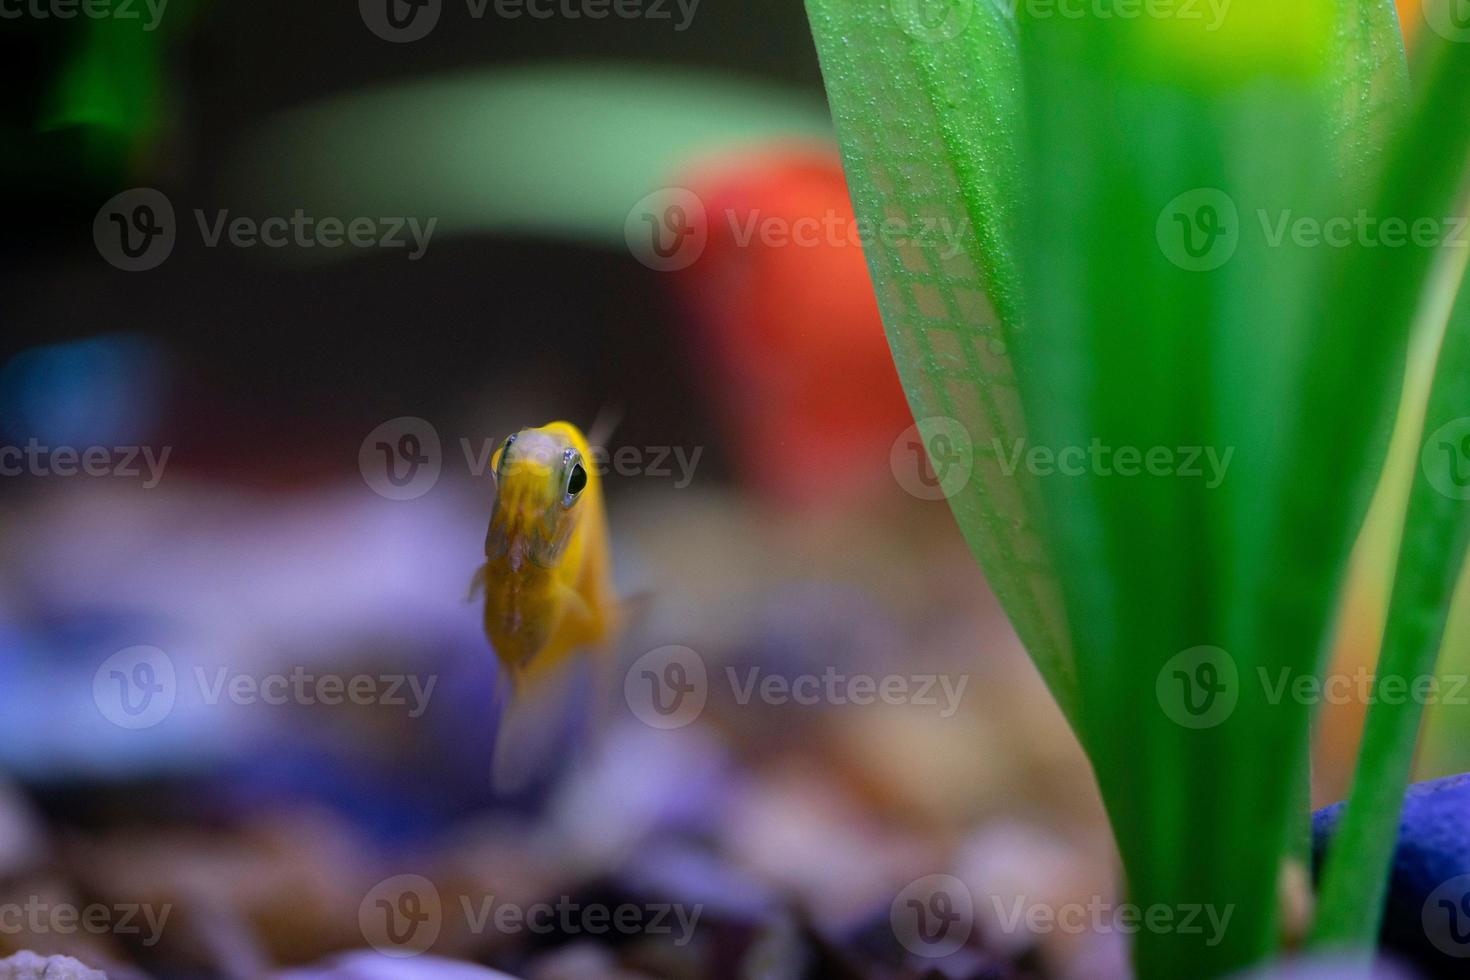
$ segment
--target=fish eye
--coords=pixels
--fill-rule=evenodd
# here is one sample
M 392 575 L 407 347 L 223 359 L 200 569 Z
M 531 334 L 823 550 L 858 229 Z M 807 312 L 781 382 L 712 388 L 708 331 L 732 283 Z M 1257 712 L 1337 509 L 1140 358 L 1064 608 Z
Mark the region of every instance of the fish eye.
M 571 465 L 568 474 L 565 494 L 563 503 L 568 508 L 586 487 L 588 480 L 587 473 L 580 460 L 568 456 Z
M 498 460 L 495 467 L 497 474 L 501 474 L 507 458 L 509 450 L 516 441 L 518 437 L 518 433 L 514 433 L 506 438 L 498 454 Z

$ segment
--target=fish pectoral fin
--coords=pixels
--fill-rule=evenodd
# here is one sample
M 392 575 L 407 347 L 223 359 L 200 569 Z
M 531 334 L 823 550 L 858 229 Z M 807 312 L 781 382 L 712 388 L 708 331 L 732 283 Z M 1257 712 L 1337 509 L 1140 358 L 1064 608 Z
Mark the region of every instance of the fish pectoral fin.
M 469 589 L 466 601 L 473 601 L 484 592 L 487 582 L 487 565 L 481 565 L 474 574 L 469 585 Z
M 570 644 L 579 645 L 590 642 L 602 633 L 600 616 L 581 594 L 569 586 L 561 586 L 558 594 L 561 608 L 561 616 L 558 625 L 558 632 L 569 638 Z

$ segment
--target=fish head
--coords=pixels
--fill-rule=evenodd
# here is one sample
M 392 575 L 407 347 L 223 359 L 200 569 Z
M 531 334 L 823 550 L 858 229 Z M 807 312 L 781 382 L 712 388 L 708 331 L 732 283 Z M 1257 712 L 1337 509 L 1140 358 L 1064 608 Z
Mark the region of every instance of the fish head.
M 589 459 L 590 452 L 579 432 L 567 423 L 554 423 L 544 427 L 523 429 L 509 436 L 491 459 L 496 481 L 496 497 L 485 541 L 486 559 L 506 559 L 513 571 L 520 571 L 527 563 L 547 569 L 556 568 L 577 526 L 583 501 L 593 495 L 596 476 Z

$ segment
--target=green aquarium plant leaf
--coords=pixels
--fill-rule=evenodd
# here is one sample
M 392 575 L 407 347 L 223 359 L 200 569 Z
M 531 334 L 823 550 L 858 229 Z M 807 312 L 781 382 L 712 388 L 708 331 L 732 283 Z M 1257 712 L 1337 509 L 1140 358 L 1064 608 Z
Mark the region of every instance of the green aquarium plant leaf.
M 137 17 L 82 17 L 66 23 L 67 41 L 65 54 L 38 106 L 37 132 L 71 131 L 80 134 L 84 168 L 105 180 L 115 180 L 144 163 L 156 151 L 175 106 L 169 94 L 167 64 L 168 47 L 188 35 L 204 2 L 200 0 L 177 0 L 143 12 Z
M 1024 5 L 1012 49 L 1005 3 L 894 3 L 884 8 L 849 0 L 807 0 L 859 216 L 949 213 L 974 223 L 967 270 L 944 280 L 900 250 L 878 248 L 868 258 L 896 359 L 916 412 L 950 415 L 955 392 L 1019 398 L 1000 427 L 979 430 L 998 451 L 1025 441 L 1009 467 L 982 473 L 975 495 L 951 499 L 961 525 L 1091 757 L 1125 865 L 1131 900 L 1147 907 L 1206 906 L 1233 918 L 1214 943 L 1178 930 L 1143 930 L 1135 942 L 1140 977 L 1220 976 L 1268 957 L 1280 944 L 1276 897 L 1285 859 L 1302 851 L 1311 706 L 1280 694 L 1282 682 L 1318 674 L 1347 558 L 1376 482 L 1425 269 L 1414 259 L 1377 260 L 1368 241 L 1327 242 L 1309 232 L 1404 202 L 1377 192 L 1402 123 L 1405 70 L 1397 23 L 1387 0 L 1236 0 L 1211 19 L 1137 15 L 1137 5 L 1100 1 L 1081 17 L 1060 17 L 1054 5 Z M 1034 536 L 1040 559 L 1019 560 L 991 537 L 1008 519 Z M 1005 345 L 1005 380 L 961 355 L 999 333 Z M 977 316 L 932 287 L 975 284 L 992 300 Z M 1027 622 L 1027 602 L 1041 573 L 1064 607 Z
M 696 72 L 624 64 L 544 64 L 461 72 L 358 91 L 296 107 L 271 118 L 239 146 L 227 184 L 254 207 L 281 214 L 299 206 L 316 213 L 436 215 L 438 235 L 515 231 L 625 248 L 625 221 L 638 200 L 678 179 L 691 163 L 757 142 L 829 143 L 832 127 L 819 101 L 778 86 Z
M 1351 796 L 1329 850 L 1313 938 L 1321 945 L 1370 948 L 1378 932 L 1400 812 L 1412 770 L 1423 705 L 1413 692 L 1420 679 L 1432 675 L 1470 543 L 1470 478 L 1463 449 L 1470 437 L 1470 298 L 1462 294 L 1444 341 L 1427 405 L 1422 451 L 1410 493 L 1390 607 Z M 1452 303 L 1464 272 L 1465 250 L 1442 257 L 1445 300 Z
M 1022 184 L 1020 58 L 1015 21 L 998 2 L 928 4 L 907 0 L 887 4 L 836 0 L 809 0 L 807 5 L 857 215 L 873 227 L 907 229 L 908 234 L 876 235 L 866 254 L 896 364 L 919 427 L 922 445 L 934 456 L 935 473 L 988 580 L 1064 712 L 1072 717 L 1078 695 L 1060 594 L 1040 525 L 1034 477 L 1023 470 L 1008 472 L 1016 450 L 1028 447 L 1011 353 L 1024 329 L 1016 249 Z
M 1312 344 L 1330 250 L 1301 244 L 1289 232 L 1298 215 L 1320 220 L 1358 205 L 1339 182 L 1334 68 L 1335 4 L 1322 0 L 1287 4 L 1236 2 L 1218 26 L 1178 21 L 1037 20 L 1024 24 L 1033 187 L 1025 251 L 1030 335 L 1020 367 L 1033 438 L 1057 452 L 1098 445 L 1100 459 L 1078 475 L 1042 484 L 1075 636 L 1082 728 L 1118 840 L 1133 902 L 1175 908 L 1192 904 L 1234 910 L 1228 931 L 1214 947 L 1177 932 L 1143 931 L 1134 940 L 1140 977 L 1220 976 L 1270 956 L 1278 941 L 1276 897 L 1283 856 L 1298 839 L 1311 708 L 1272 697 L 1262 677 L 1313 675 L 1334 605 L 1337 575 L 1356 529 L 1346 516 L 1316 536 L 1285 593 L 1269 589 L 1278 515 L 1293 508 L 1295 499 L 1342 493 L 1341 484 L 1297 480 L 1288 435 L 1303 379 L 1317 371 L 1343 372 L 1337 346 Z M 1377 473 L 1356 432 L 1337 464 L 1352 473 Z
M 1470 541 L 1470 508 L 1465 505 L 1467 477 L 1459 453 L 1470 432 L 1470 299 L 1461 290 L 1468 250 L 1460 243 L 1439 248 L 1411 247 L 1375 260 L 1375 267 L 1391 291 L 1374 295 L 1349 289 L 1347 300 L 1363 302 L 1357 318 L 1369 322 L 1415 308 L 1425 329 L 1444 332 L 1424 414 L 1422 455 L 1412 483 L 1374 691 L 1391 690 L 1384 685 L 1408 685 L 1433 671 Z M 1411 770 L 1423 708 L 1414 698 L 1376 697 L 1370 706 L 1351 795 L 1328 855 L 1314 937 L 1319 944 L 1370 947 L 1377 935 L 1400 811 Z M 1465 215 L 1465 192 L 1470 173 L 1470 128 L 1445 122 L 1470 118 L 1470 48 L 1434 35 L 1426 39 L 1414 114 L 1401 136 L 1385 180 L 1381 213 L 1431 219 L 1442 228 L 1448 215 Z

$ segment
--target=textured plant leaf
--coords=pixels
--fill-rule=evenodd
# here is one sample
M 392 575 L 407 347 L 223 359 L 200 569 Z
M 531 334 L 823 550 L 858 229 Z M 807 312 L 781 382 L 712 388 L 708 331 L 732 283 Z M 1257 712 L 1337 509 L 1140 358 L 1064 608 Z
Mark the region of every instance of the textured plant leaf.
M 1006 473 L 1007 453 L 1027 438 L 1011 355 L 1023 327 L 1015 242 L 1022 172 L 1020 66 L 1014 21 L 998 3 L 984 2 L 809 0 L 807 5 L 857 216 L 872 226 L 907 229 L 898 235 L 874 235 L 866 254 L 893 354 L 925 445 L 942 457 L 954 451 L 973 458 L 974 477 L 949 498 L 961 528 L 997 596 L 1064 712 L 1073 716 L 1077 693 L 1061 600 L 1040 527 L 1033 479 L 1026 472 Z M 936 474 L 953 461 L 937 458 Z
M 952 499 L 958 518 L 1033 654 L 1066 707 L 1097 772 L 1136 903 L 1172 907 L 1207 904 L 1234 916 L 1220 943 L 1175 930 L 1145 931 L 1135 940 L 1141 977 L 1219 976 L 1268 956 L 1277 944 L 1276 898 L 1283 857 L 1303 837 L 1309 708 L 1264 683 L 1315 675 L 1347 555 L 1378 474 L 1414 304 L 1377 306 L 1365 294 L 1416 268 L 1377 262 L 1357 243 L 1338 250 L 1292 237 L 1291 222 L 1349 216 L 1375 203 L 1385 139 L 1399 129 L 1404 69 L 1397 24 L 1386 0 L 1236 0 L 1219 23 L 1127 16 L 1104 0 L 1105 17 L 1062 18 L 1027 9 L 1013 49 L 1002 4 L 894 3 L 885 9 L 849 0 L 807 0 L 860 216 L 907 216 L 961 209 L 977 230 L 958 273 L 941 276 L 905 249 L 874 248 L 868 257 L 897 360 L 916 413 L 956 416 L 954 393 L 1019 394 L 1020 403 L 981 432 L 998 452 L 1021 446 L 1020 470 L 985 474 L 979 495 Z M 1001 338 L 1015 382 L 1002 383 L 956 339 Z M 993 534 L 1007 522 L 1029 532 L 1046 562 L 1020 563 Z M 1044 572 L 1048 596 L 1060 588 L 1065 610 L 1027 621 L 1024 599 Z M 952 300 L 953 291 L 979 288 L 994 301 L 979 316 Z M 1036 643 L 1067 624 L 1066 640 Z
M 1397 130 L 1407 94 L 1408 78 L 1403 39 L 1397 25 L 1397 14 L 1393 0 L 1354 0 L 1337 5 L 1335 36 L 1330 52 L 1333 108 L 1332 141 L 1338 156 L 1339 178 L 1371 187 L 1380 172 L 1382 151 Z
M 1461 438 L 1470 435 L 1470 301 L 1461 291 L 1467 250 L 1461 245 L 1438 250 L 1412 247 L 1373 263 L 1395 279 L 1388 296 L 1374 298 L 1373 314 L 1417 308 L 1433 330 L 1448 321 L 1424 412 L 1424 444 L 1412 483 L 1375 684 L 1409 684 L 1433 671 L 1470 541 L 1470 509 L 1460 497 L 1463 459 Z M 1329 856 L 1314 935 L 1318 944 L 1370 946 L 1377 934 L 1402 800 L 1409 779 L 1423 707 L 1413 699 L 1380 697 L 1370 706 L 1352 792 Z M 1464 192 L 1470 173 L 1470 128 L 1445 122 L 1470 118 L 1470 49 L 1433 35 L 1424 41 L 1422 85 L 1411 122 L 1404 130 L 1386 177 L 1382 213 L 1435 218 L 1464 213 Z

